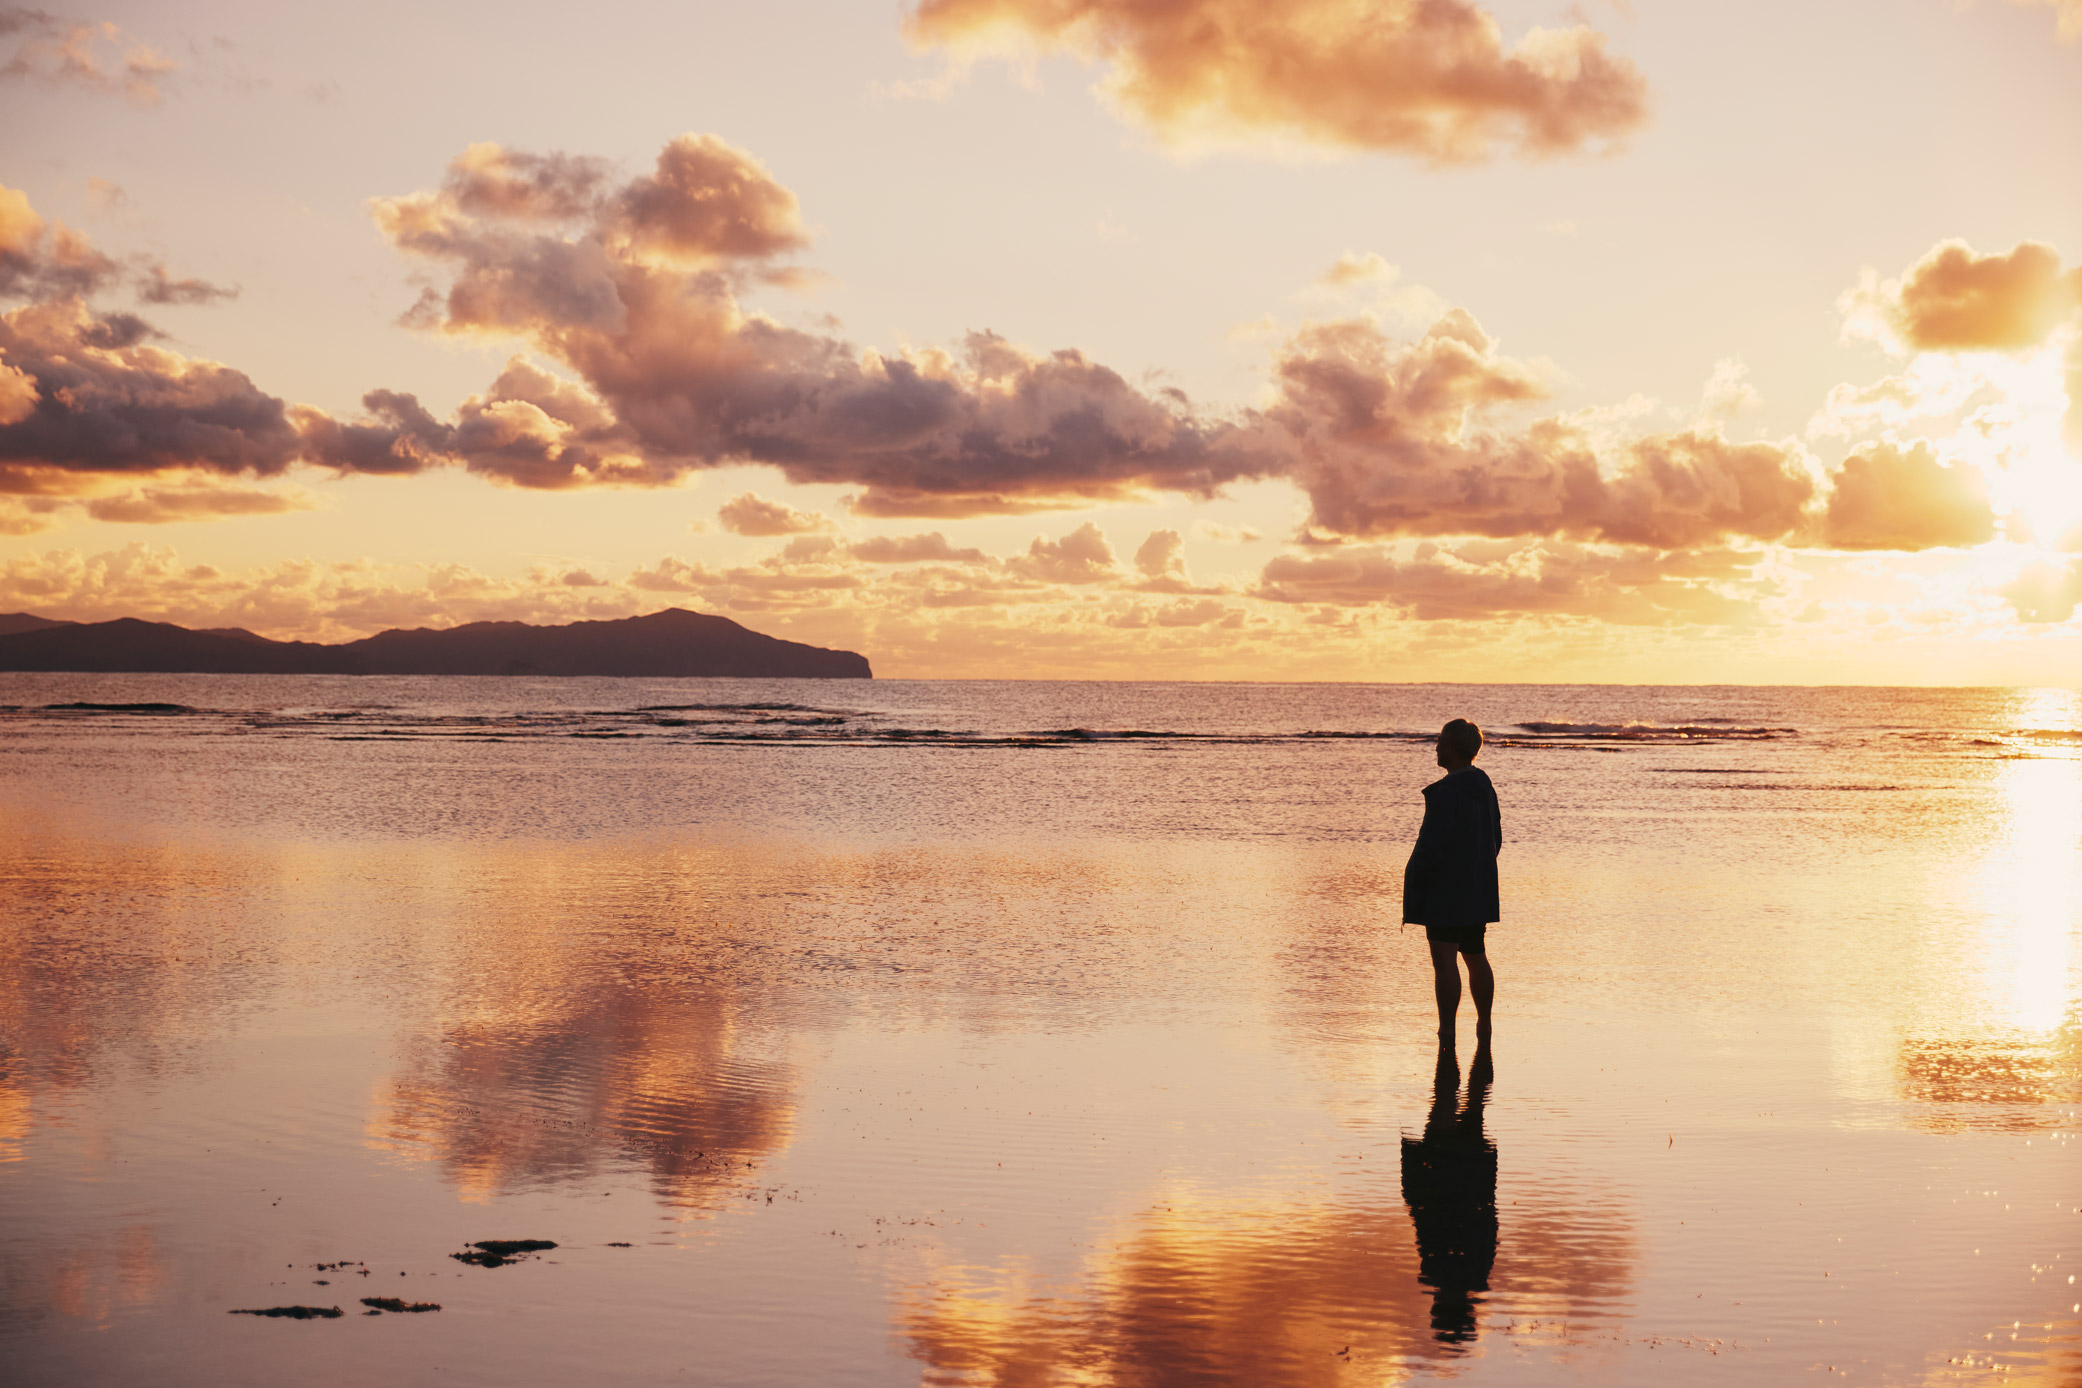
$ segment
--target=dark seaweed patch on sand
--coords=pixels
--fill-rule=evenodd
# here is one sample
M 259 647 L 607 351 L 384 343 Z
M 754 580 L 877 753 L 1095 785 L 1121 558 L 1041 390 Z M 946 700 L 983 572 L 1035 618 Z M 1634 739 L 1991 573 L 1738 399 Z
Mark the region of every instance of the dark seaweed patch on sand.
M 554 1241 L 523 1239 L 479 1241 L 471 1244 L 467 1250 L 451 1254 L 451 1258 L 465 1263 L 488 1268 L 504 1266 L 522 1259 L 526 1254 L 558 1247 Z
M 344 1314 L 339 1307 L 316 1307 L 297 1305 L 263 1308 L 243 1308 L 230 1310 L 228 1314 L 241 1314 L 275 1318 L 285 1318 L 301 1320 L 339 1318 Z

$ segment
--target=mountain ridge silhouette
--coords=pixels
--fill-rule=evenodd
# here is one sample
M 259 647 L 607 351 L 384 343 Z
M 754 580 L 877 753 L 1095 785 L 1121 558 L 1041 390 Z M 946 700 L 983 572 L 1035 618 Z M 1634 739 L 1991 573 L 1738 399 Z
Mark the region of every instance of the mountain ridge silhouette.
M 869 660 L 854 652 L 812 646 L 760 634 L 724 617 L 670 608 L 642 616 L 541 627 L 519 622 L 478 622 L 445 629 L 390 629 L 367 638 L 336 644 L 272 640 L 238 628 L 192 629 L 132 617 L 93 623 L 60 622 L 24 614 L 0 614 L 0 671 L 58 671 L 104 673 L 167 673 L 707 677 L 872 679 Z

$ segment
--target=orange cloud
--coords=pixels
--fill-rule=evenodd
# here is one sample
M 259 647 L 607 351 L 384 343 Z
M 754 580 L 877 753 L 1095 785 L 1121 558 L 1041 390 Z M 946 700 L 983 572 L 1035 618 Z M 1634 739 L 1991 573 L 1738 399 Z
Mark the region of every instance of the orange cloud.
M 77 495 L 92 491 L 95 478 L 107 475 L 141 476 L 173 470 L 272 475 L 285 469 L 305 451 L 300 432 L 284 402 L 259 390 L 242 372 L 153 345 L 162 334 L 135 314 L 94 310 L 87 297 L 126 282 L 148 303 L 201 303 L 235 294 L 198 279 L 176 279 L 158 262 L 134 272 L 61 224 L 46 225 L 21 192 L 0 185 L 0 296 L 35 300 L 0 316 L 0 494 Z M 18 508 L 8 528 L 25 528 Z M 111 498 L 101 504 L 120 512 L 124 504 Z
M 766 257 L 804 247 L 808 242 L 794 194 L 778 184 L 757 160 L 712 135 L 684 135 L 670 142 L 659 155 L 654 174 L 635 179 L 618 194 L 614 225 L 634 251 L 697 262 Z
M 2018 350 L 2037 346 L 2074 313 L 2082 283 L 2082 271 L 2062 276 L 2060 255 L 2050 246 L 2025 240 L 2005 254 L 1977 255 L 1964 240 L 1942 241 L 1912 267 L 1900 283 L 1887 285 L 1883 311 L 1908 347 L 1934 351 Z
M 1980 474 L 1968 464 L 1942 465 L 1928 446 L 1920 444 L 1906 451 L 1884 444 L 1847 456 L 1835 482 L 1821 525 L 1822 538 L 1833 548 L 1848 550 L 1917 550 L 1947 546 L 1966 547 L 1993 539 L 1996 523 Z
M 852 514 L 961 516 L 1138 498 L 1158 489 L 1208 496 L 1236 479 L 1284 477 L 1306 493 L 1315 541 L 1474 536 L 1705 553 L 1743 542 L 1823 542 L 1852 550 L 1980 543 L 1993 526 L 1972 474 L 1881 449 L 1858 452 L 1818 498 L 1817 469 L 1795 444 L 1732 441 L 1710 426 L 1611 443 L 1586 416 L 1522 417 L 1547 394 L 1542 373 L 1504 354 L 1466 311 L 1446 311 L 1415 341 L 1392 340 L 1371 317 L 1305 325 L 1274 353 L 1267 402 L 1221 420 L 1198 413 L 1175 391 L 1146 392 L 1073 350 L 1036 355 L 989 333 L 972 333 L 959 351 L 880 355 L 746 311 L 737 292 L 804 240 L 795 199 L 755 160 L 708 136 L 671 141 L 650 173 L 617 184 L 601 161 L 471 146 L 436 190 L 376 203 L 376 219 L 400 248 L 443 266 L 447 279 L 409 317 L 433 331 L 515 337 L 562 371 L 518 357 L 445 420 L 405 392 L 370 391 L 355 422 L 277 400 L 233 368 L 171 352 L 142 318 L 89 308 L 85 294 L 134 277 L 65 228 L 47 228 L 22 195 L 0 188 L 0 292 L 44 297 L 0 317 L 0 491 L 15 496 L 0 525 L 19 534 L 45 526 L 67 501 L 110 519 L 160 520 L 280 509 L 282 493 L 185 486 L 173 473 L 271 478 L 300 460 L 345 472 L 406 473 L 452 464 L 522 486 L 667 485 L 700 468 L 764 461 L 797 483 L 853 484 Z M 2002 343 L 2050 333 L 2047 304 L 2072 312 L 2072 278 L 2035 242 L 1991 258 L 1947 242 L 1886 291 L 1888 310 L 1923 341 Z M 1226 589 L 1193 585 L 1176 532 L 1153 533 L 1125 571 L 1103 533 L 1090 524 L 1006 560 L 991 578 L 957 572 L 917 598 L 923 605 L 1018 602 L 1056 585 L 1215 598 Z M 987 565 L 934 533 L 789 552 L 783 569 L 638 572 L 629 585 L 768 605 L 865 585 L 849 563 Z M 1447 563 L 1437 581 L 1459 594 L 1488 586 L 1508 610 L 1534 612 L 1596 564 L 1555 552 L 1472 578 Z M 725 526 L 746 535 L 817 535 L 831 522 L 748 492 L 724 506 Z M 1293 595 L 1344 579 L 1292 557 L 1263 581 L 1272 600 L 1337 602 Z M 140 280 L 145 297 L 206 298 L 222 292 L 155 267 Z M 1358 583 L 1384 593 L 1379 564 L 1410 565 L 1384 553 Z M 1670 595 L 1687 612 L 1711 608 L 1699 594 Z M 143 490 L 103 496 L 111 478 Z
M 1183 578 L 1186 572 L 1183 537 L 1176 530 L 1160 529 L 1151 533 L 1135 553 L 1134 560 L 1136 567 L 1146 578 L 1157 579 L 1172 577 Z
M 1489 412 L 1542 397 L 1545 387 L 1530 369 L 1501 355 L 1470 315 L 1455 309 L 1413 344 L 1395 344 L 1369 319 L 1312 325 L 1292 338 L 1275 360 L 1276 399 L 1263 413 L 1295 451 L 1288 473 L 1311 497 L 1313 527 L 1345 536 L 1429 535 L 1560 536 L 1673 549 L 1712 543 L 1729 536 L 1770 540 L 1793 532 L 1814 489 L 1801 457 L 1776 444 L 1732 444 L 1715 433 L 1695 431 L 1635 440 L 1618 468 L 1603 468 L 1590 441 L 1565 418 L 1542 419 L 1516 431 L 1477 428 Z
M 2041 242 L 2022 241 L 2006 253 L 1981 255 L 1965 242 L 1955 239 L 1938 243 L 1899 279 L 1882 282 L 1870 269 L 1840 303 L 1846 314 L 1846 335 L 1870 338 L 1894 354 L 1997 352 L 2017 354 L 2024 360 L 2041 348 L 2065 346 L 2065 392 L 2068 403 L 2063 429 L 2069 451 L 2082 457 L 2082 268 L 2064 270 L 2057 250 Z M 1858 392 L 1842 386 L 1830 395 L 1827 424 L 1837 432 L 1862 422 L 1899 425 L 1916 415 L 1959 416 L 1975 393 L 1994 384 L 1990 369 L 1954 362 L 1943 368 L 1919 361 L 1907 373 Z
M 444 185 L 458 207 L 469 214 L 555 221 L 581 217 L 595 209 L 611 170 L 607 160 L 561 154 L 539 155 L 510 151 L 490 141 L 470 145 L 451 162 Z
M 892 357 L 782 326 L 739 305 L 736 286 L 803 241 L 795 200 L 756 160 L 707 135 L 669 143 L 651 174 L 608 189 L 589 163 L 474 146 L 453 166 L 442 190 L 376 202 L 377 223 L 400 249 L 447 268 L 446 292 L 430 291 L 407 321 L 436 331 L 517 337 L 575 374 L 552 402 L 546 374 L 516 389 L 513 367 L 450 431 L 404 395 L 369 403 L 375 422 L 331 431 L 327 459 L 361 467 L 382 454 L 456 458 L 472 469 L 531 487 L 670 483 L 691 470 L 745 460 L 773 463 L 793 482 L 846 482 L 866 488 L 850 504 L 860 515 L 975 515 L 1167 489 L 1207 493 L 1230 479 L 1264 470 L 1270 460 L 1213 449 L 1212 432 L 1172 400 L 1155 400 L 1072 349 L 1036 356 L 991 333 L 971 333 L 958 355 L 934 350 Z M 470 433 L 471 410 L 498 423 Z
M 36 382 L 24 371 L 0 362 L 0 426 L 11 425 L 24 419 L 34 412 L 38 398 Z
M 95 293 L 119 278 L 122 270 L 116 261 L 94 249 L 84 237 L 60 224 L 48 228 L 22 192 L 0 184 L 0 297 L 84 296 Z
M 1114 552 L 1104 534 L 1094 523 L 1086 522 L 1059 540 L 1051 541 L 1038 537 L 1032 541 L 1028 554 L 1007 561 L 1007 568 L 1012 573 L 1041 582 L 1080 585 L 1105 582 L 1118 577 L 1120 573 Z
M 1603 35 L 1581 24 L 1565 30 L 1534 29 L 1508 49 L 1495 18 L 1468 0 L 1093 0 L 923 0 L 905 24 L 913 44 L 962 51 L 1024 45 L 1109 65 L 1104 92 L 1123 114 L 1168 138 L 1278 136 L 1330 147 L 1408 153 L 1440 164 L 1478 162 L 1506 149 L 1529 158 L 1571 153 L 1625 136 L 1646 120 L 1646 84 L 1633 64 L 1608 52 Z
M 143 474 L 178 468 L 259 475 L 279 474 L 303 453 L 303 441 L 282 401 L 259 390 L 244 374 L 217 363 L 185 357 L 147 342 L 154 330 L 131 314 L 93 312 L 75 297 L 29 305 L 0 316 L 0 364 L 35 381 L 36 405 L 0 428 L 0 492 L 41 492 L 68 485 L 63 479 L 118 473 Z M 11 410 L 18 413 L 21 387 L 14 385 Z

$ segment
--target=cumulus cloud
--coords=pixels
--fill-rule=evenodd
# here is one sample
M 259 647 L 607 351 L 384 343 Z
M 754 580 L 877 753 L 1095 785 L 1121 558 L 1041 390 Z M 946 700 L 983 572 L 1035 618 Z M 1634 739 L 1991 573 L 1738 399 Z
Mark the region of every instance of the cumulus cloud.
M 19 368 L 0 363 L 0 427 L 12 424 L 26 418 L 35 411 L 38 398 L 35 380 Z
M 1449 310 L 1415 341 L 1393 340 L 1372 317 L 1306 325 L 1276 352 L 1268 402 L 1224 420 L 1199 415 L 1176 392 L 1147 393 L 1072 349 L 1035 355 L 991 333 L 971 333 L 959 350 L 880 355 L 746 311 L 738 290 L 804 240 L 796 202 L 757 161 L 710 136 L 673 140 L 648 174 L 618 183 L 599 161 L 471 146 L 436 190 L 377 202 L 377 222 L 403 251 L 443 267 L 446 279 L 409 316 L 428 330 L 519 339 L 555 369 L 520 356 L 446 420 L 403 391 L 370 391 L 360 421 L 283 405 L 228 368 L 190 363 L 148 343 L 143 322 L 55 301 L 25 310 L 41 341 L 76 340 L 103 353 L 43 350 L 52 376 L 31 419 L 0 427 L 0 461 L 24 458 L 84 470 L 189 466 L 266 476 L 298 458 L 343 471 L 400 474 L 452 463 L 521 486 L 668 485 L 695 469 L 749 461 L 772 463 L 792 482 L 854 485 L 853 515 L 957 517 L 1137 498 L 1159 489 L 1206 496 L 1239 479 L 1287 477 L 1307 492 L 1318 533 L 1360 539 L 1405 535 L 1547 536 L 1672 548 L 1792 534 L 1814 490 L 1804 456 L 1782 445 L 1731 443 L 1709 427 L 1610 446 L 1574 417 L 1507 422 L 1547 393 L 1542 373 L 1503 354 L 1468 313 Z M 168 444 L 132 427 L 114 445 L 55 404 L 64 371 L 111 361 L 128 352 L 130 395 L 180 377 L 195 408 Z M 756 497 L 734 501 L 724 522 L 744 534 L 809 533 L 828 523 Z M 14 217 L 8 245 L 42 244 L 43 230 Z M 40 276 L 53 255 L 38 250 L 20 272 Z M 1022 561 L 1044 567 L 1065 561 L 1038 550 Z M 30 337 L 5 362 L 26 368 Z M 49 439 L 8 444 L 34 426 Z M 1354 257 L 1352 274 L 1374 274 L 1373 262 Z M 1186 578 L 1144 575 L 1185 592 Z
M 1847 457 L 1835 481 L 1821 524 L 1822 538 L 1830 547 L 1847 550 L 1919 550 L 1936 547 L 1978 545 L 1995 537 L 1995 520 L 1980 473 L 1967 464 L 1944 465 L 1926 444 L 1905 450 L 1878 444 Z
M 607 160 L 557 153 L 542 155 L 510 151 L 491 141 L 472 144 L 451 162 L 443 185 L 462 211 L 475 215 L 554 221 L 574 219 L 594 211 L 613 170 Z
M 1043 582 L 1077 585 L 1105 582 L 1120 576 L 1114 552 L 1104 534 L 1094 523 L 1086 522 L 1059 540 L 1052 541 L 1037 536 L 1031 543 L 1028 554 L 1007 560 L 1008 571 Z
M 612 227 L 635 253 L 695 262 L 763 258 L 804 247 L 808 242 L 794 194 L 777 183 L 761 163 L 712 135 L 684 135 L 670 142 L 658 157 L 654 173 L 632 180 L 614 199 Z
M 261 391 L 242 373 L 219 363 L 193 359 L 150 343 L 151 328 L 130 314 L 94 312 L 76 297 L 33 304 L 0 315 L 0 363 L 36 382 L 35 406 L 0 427 L 0 491 L 47 491 L 65 479 L 195 468 L 222 474 L 275 475 L 287 468 L 303 451 L 302 439 L 282 401 Z
M 14 39 L 11 58 L 0 69 L 0 79 L 31 80 L 121 94 L 138 107 L 156 105 L 162 97 L 161 85 L 180 65 L 130 36 L 114 23 L 71 20 L 26 7 L 0 7 L 0 39 Z
M 1166 528 L 1153 531 L 1137 549 L 1134 556 L 1134 566 L 1140 578 L 1131 585 L 1136 592 L 1182 595 L 1203 595 L 1225 592 L 1225 588 L 1201 586 L 1195 583 L 1189 571 L 1184 552 L 1184 538 L 1178 531 Z M 1160 620 L 1159 625 L 1177 624 Z
M 97 492 L 101 479 L 186 471 L 271 477 L 307 454 L 303 424 L 325 421 L 317 411 L 297 413 L 232 367 L 191 358 L 157 344 L 164 335 L 136 314 L 92 308 L 88 297 L 127 284 L 149 303 L 201 303 L 236 293 L 197 279 L 176 279 L 157 262 L 133 271 L 61 224 L 47 225 L 18 190 L 0 186 L 0 297 L 33 301 L 0 315 L 0 493 L 81 496 Z M 234 493 L 212 486 L 207 505 L 199 492 L 165 491 L 161 502 L 100 498 L 110 516 L 172 513 L 186 506 L 194 515 L 248 512 L 261 503 L 228 501 Z
M 1809 433 L 1854 436 L 1869 430 L 1890 444 L 1912 445 L 1917 438 L 1956 440 L 1954 450 L 1980 461 L 2008 512 L 2035 505 L 2047 485 L 2065 489 L 2047 470 L 2059 470 L 2062 434 L 2068 455 L 2082 458 L 2082 269 L 2065 269 L 2055 248 L 2026 240 L 2004 253 L 1980 254 L 1962 240 L 1941 241 L 1898 278 L 1884 281 L 1870 269 L 1841 301 L 1847 338 L 1866 338 L 1907 362 L 1897 374 L 1864 386 L 1837 386 Z M 2044 404 L 2065 394 L 2065 419 L 2057 426 Z
M 1734 444 L 1708 429 L 1634 439 L 1608 467 L 1583 429 L 1566 417 L 1551 417 L 1517 428 L 1483 427 L 1494 412 L 1543 398 L 1546 387 L 1532 368 L 1503 356 L 1471 316 L 1456 309 L 1414 343 L 1396 343 L 1369 319 L 1310 325 L 1289 341 L 1275 360 L 1276 397 L 1262 415 L 1294 451 L 1289 473 L 1311 498 L 1311 526 L 1330 534 L 1364 538 L 1404 535 L 1556 536 L 1676 549 L 1729 538 L 1772 539 L 1792 533 L 1815 489 L 1803 457 L 1786 445 Z
M 912 43 L 966 54 L 1011 46 L 1066 53 L 1109 67 L 1104 93 L 1122 114 L 1167 138 L 1236 140 L 1273 136 L 1337 148 L 1411 154 L 1439 164 L 1477 162 L 1504 151 L 1541 158 L 1607 145 L 1637 128 L 1647 117 L 1646 86 L 1635 66 L 1608 51 L 1604 37 L 1584 24 L 1561 30 L 1535 28 L 1509 47 L 1494 16 L 1468 0 L 1393 0 L 1380 4 L 1319 0 L 922 0 L 905 25 Z
M 2006 253 L 1979 255 L 1963 240 L 1953 239 L 1938 243 L 1899 279 L 1882 282 L 1870 273 L 1844 300 L 1849 330 L 1855 334 L 1894 339 L 1907 349 L 1925 351 L 2019 351 L 2039 346 L 2074 313 L 2082 296 L 2082 271 L 2063 274 L 2059 252 L 2044 243 L 2023 241 Z
M 800 511 L 747 491 L 725 503 L 718 511 L 718 519 L 726 530 L 742 535 L 760 537 L 808 534 L 832 529 L 832 522 L 821 513 Z
M 84 296 L 99 291 L 121 276 L 121 268 L 115 260 L 95 250 L 86 238 L 60 224 L 48 227 L 22 191 L 0 185 L 0 298 L 36 298 L 67 295 Z
M 612 187 L 589 162 L 472 146 L 437 191 L 377 201 L 377 224 L 402 251 L 446 269 L 446 290 L 430 291 L 407 320 L 434 331 L 518 338 L 572 374 L 551 403 L 545 376 L 518 390 L 509 374 L 464 410 L 485 418 L 477 436 L 395 425 L 391 437 L 523 486 L 666 485 L 694 469 L 744 461 L 772 463 L 795 483 L 849 483 L 865 488 L 850 503 L 856 514 L 960 516 L 1137 495 L 1154 487 L 1203 493 L 1266 466 L 1266 459 L 1222 450 L 1179 400 L 1151 397 L 1073 349 L 1035 355 L 990 332 L 970 333 L 959 350 L 886 355 L 785 326 L 740 305 L 738 291 L 806 240 L 794 198 L 757 160 L 711 136 L 686 136 L 667 144 L 651 173 Z
M 1147 578 L 1185 577 L 1184 539 L 1176 530 L 1160 529 L 1151 533 L 1134 554 L 1135 567 Z

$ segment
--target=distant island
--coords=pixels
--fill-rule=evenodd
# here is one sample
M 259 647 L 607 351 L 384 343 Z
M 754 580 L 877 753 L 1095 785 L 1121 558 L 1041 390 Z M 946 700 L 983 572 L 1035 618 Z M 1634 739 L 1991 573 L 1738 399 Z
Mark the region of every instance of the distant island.
M 478 622 L 447 629 L 396 629 L 341 644 L 275 641 L 239 628 L 193 629 L 129 617 L 95 624 L 59 621 L 26 614 L 0 614 L 0 671 L 165 673 L 823 678 L 873 678 L 865 656 L 768 637 L 723 617 L 673 608 L 639 617 L 540 627 L 518 622 Z

